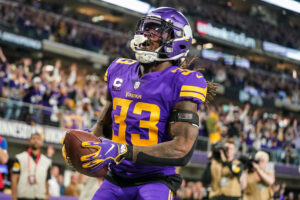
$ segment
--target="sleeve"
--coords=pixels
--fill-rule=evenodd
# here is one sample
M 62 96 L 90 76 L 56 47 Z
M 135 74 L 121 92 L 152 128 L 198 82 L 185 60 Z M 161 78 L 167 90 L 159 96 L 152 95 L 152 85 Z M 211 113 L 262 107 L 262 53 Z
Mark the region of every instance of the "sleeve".
M 116 58 L 109 66 L 106 71 L 104 77 L 104 81 L 108 83 L 112 74 L 113 74 L 117 67 L 117 63 L 121 63 L 118 61 L 122 59 L 123 58 Z
M 7 70 L 7 61 L 3 62 L 0 66 L 0 70 L 6 72 Z
M 198 104 L 198 108 L 199 110 L 201 103 L 205 102 L 207 90 L 207 84 L 205 80 L 203 75 L 199 72 L 195 72 L 189 71 L 190 73 L 183 74 L 185 73 L 183 72 L 177 76 L 179 76 L 179 82 L 178 89 L 176 90 L 180 91 L 177 94 L 177 102 L 186 100 L 190 100 L 195 102 Z
M 110 65 L 107 69 L 105 74 L 104 77 L 104 81 L 108 83 L 112 74 L 124 67 L 128 68 L 128 66 L 138 63 L 136 62 L 138 61 L 134 60 L 125 58 L 121 58 L 119 57 L 115 59 Z
M 2 142 L 1 140 L 0 148 L 4 150 L 7 150 L 7 143 L 6 139 L 2 137 Z
M 201 176 L 201 182 L 202 182 L 204 186 L 209 186 L 211 183 L 212 178 L 211 173 L 211 162 L 209 162 L 203 172 Z
M 21 168 L 20 164 L 18 160 L 14 160 L 16 161 L 13 163 L 12 169 L 12 173 L 16 174 L 20 174 Z

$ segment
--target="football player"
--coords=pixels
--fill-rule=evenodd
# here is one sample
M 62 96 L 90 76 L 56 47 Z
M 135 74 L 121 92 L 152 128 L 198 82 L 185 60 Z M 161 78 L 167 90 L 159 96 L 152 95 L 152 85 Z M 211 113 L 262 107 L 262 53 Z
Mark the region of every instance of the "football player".
M 192 31 L 188 21 L 177 9 L 162 7 L 152 11 L 139 21 L 134 37 L 131 42 L 131 47 L 135 54 L 136 60 L 120 58 L 115 59 L 108 68 L 105 77 L 108 89 L 107 100 L 104 110 L 92 130 L 95 135 L 100 137 L 101 143 L 89 142 L 83 142 L 82 146 L 88 148 L 95 148 L 99 150 L 95 153 L 81 158 L 84 167 L 92 171 L 97 170 L 109 164 L 109 171 L 102 185 L 92 199 L 110 200 L 119 199 L 125 200 L 138 199 L 156 200 L 161 199 L 171 200 L 181 183 L 181 176 L 175 173 L 175 166 L 183 166 L 188 163 L 193 153 L 198 133 L 199 120 L 197 111 L 208 95 L 213 94 L 215 89 L 208 84 L 201 73 L 188 70 L 181 67 L 192 43 Z

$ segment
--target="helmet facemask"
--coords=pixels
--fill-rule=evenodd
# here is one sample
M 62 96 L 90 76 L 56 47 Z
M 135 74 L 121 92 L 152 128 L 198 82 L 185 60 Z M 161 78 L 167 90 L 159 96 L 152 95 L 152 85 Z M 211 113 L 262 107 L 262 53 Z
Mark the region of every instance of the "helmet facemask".
M 138 24 L 134 38 L 131 42 L 131 47 L 135 54 L 137 59 L 142 63 L 151 63 L 157 61 L 161 61 L 174 60 L 168 56 L 172 51 L 172 43 L 175 39 L 175 35 L 174 30 L 176 33 L 176 35 L 181 36 L 183 35 L 183 31 L 179 28 L 175 27 L 170 23 L 157 17 L 149 16 L 141 19 Z M 151 49 L 151 45 L 154 46 L 158 46 Z

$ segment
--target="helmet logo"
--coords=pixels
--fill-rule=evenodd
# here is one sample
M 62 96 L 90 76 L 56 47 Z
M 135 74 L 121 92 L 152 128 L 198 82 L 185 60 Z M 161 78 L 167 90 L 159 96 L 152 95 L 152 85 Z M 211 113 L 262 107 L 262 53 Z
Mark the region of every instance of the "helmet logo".
M 177 38 L 178 37 L 182 37 L 182 31 L 176 31 Z
M 167 53 L 171 53 L 173 50 L 173 48 L 169 47 L 167 48 L 166 49 Z
M 185 38 L 190 39 L 188 38 L 192 38 L 192 32 L 191 27 L 186 25 L 186 27 L 185 25 L 183 29 L 184 31 Z

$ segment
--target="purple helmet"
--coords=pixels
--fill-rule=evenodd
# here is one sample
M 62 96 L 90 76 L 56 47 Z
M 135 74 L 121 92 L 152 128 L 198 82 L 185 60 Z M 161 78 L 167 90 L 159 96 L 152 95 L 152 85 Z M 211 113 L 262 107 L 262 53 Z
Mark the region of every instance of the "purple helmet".
M 144 63 L 150 63 L 156 61 L 178 60 L 181 59 L 182 61 L 187 54 L 192 43 L 192 31 L 190 26 L 187 20 L 183 15 L 175 9 L 166 7 L 161 7 L 153 10 L 149 13 L 143 18 L 139 21 L 134 38 L 131 42 L 131 49 L 135 52 L 136 58 L 139 62 Z M 142 44 L 145 44 L 149 38 L 149 35 L 154 36 L 160 39 L 160 47 L 153 51 L 146 50 L 141 48 Z

